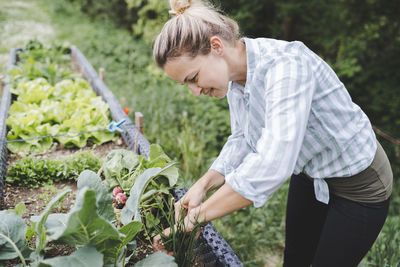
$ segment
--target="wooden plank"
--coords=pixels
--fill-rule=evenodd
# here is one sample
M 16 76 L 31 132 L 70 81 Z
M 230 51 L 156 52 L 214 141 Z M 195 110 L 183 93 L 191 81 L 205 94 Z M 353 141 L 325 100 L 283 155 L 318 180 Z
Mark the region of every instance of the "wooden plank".
M 143 135 L 143 114 L 140 112 L 135 112 L 135 124 L 136 128 L 138 128 L 141 134 L 142 133 Z

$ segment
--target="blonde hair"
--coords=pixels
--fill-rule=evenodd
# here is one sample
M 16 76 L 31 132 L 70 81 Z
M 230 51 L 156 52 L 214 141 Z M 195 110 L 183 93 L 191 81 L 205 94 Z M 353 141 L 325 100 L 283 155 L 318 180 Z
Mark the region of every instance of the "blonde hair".
M 233 45 L 239 37 L 239 28 L 237 23 L 233 20 L 221 14 L 215 7 L 200 0 L 170 0 L 170 5 L 171 9 L 169 13 L 174 16 L 168 20 L 155 40 L 153 47 L 153 56 L 156 63 L 162 69 L 169 59 L 178 57 L 184 54 L 194 57 L 200 54 L 205 55 L 209 53 L 211 49 L 210 42 L 210 37 L 217 36 Z

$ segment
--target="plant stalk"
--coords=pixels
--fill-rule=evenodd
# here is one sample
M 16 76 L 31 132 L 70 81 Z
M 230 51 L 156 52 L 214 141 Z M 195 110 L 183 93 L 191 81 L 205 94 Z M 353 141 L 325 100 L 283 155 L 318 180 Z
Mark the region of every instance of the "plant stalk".
M 26 266 L 25 258 L 23 256 L 21 252 L 17 247 L 13 241 L 7 236 L 6 236 L 2 233 L 0 233 L 0 237 L 3 237 L 6 241 L 10 243 L 18 255 L 21 260 L 21 261 L 24 267 L 25 266 Z

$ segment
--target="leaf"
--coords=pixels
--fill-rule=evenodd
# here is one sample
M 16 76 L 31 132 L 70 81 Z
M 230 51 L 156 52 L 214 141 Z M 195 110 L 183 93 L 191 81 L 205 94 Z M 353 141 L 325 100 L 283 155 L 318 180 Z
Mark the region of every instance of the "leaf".
M 133 216 L 135 221 L 140 221 L 141 223 L 141 218 L 139 210 L 140 199 L 146 187 L 150 181 L 152 179 L 159 175 L 160 173 L 174 164 L 173 163 L 163 168 L 151 168 L 144 171 L 142 175 L 141 175 L 136 179 L 135 183 L 130 192 L 130 195 L 127 201 L 125 206 L 122 211 L 121 216 L 121 222 L 125 225 L 131 222 Z
M 122 238 L 122 246 L 126 246 L 128 243 L 132 241 L 137 234 L 142 228 L 142 223 L 138 222 L 130 222 L 129 224 L 125 225 L 119 229 L 120 230 L 118 231 L 126 236 Z
M 173 267 L 178 267 L 178 266 L 175 262 L 174 257 L 171 256 L 159 251 L 153 254 L 152 254 L 146 258 L 135 264 L 134 267 L 141 267 L 154 266 Z
M 15 209 L 9 209 L 9 212 L 14 212 L 16 215 L 21 216 L 26 212 L 26 206 L 24 202 L 21 202 L 17 204 L 14 208 Z
M 122 181 L 120 179 L 124 174 L 134 169 L 138 165 L 139 161 L 137 154 L 135 152 L 123 149 L 117 149 L 110 152 L 106 157 L 104 161 L 102 166 L 104 173 L 105 178 L 108 185 L 112 188 L 116 186 L 122 186 Z
M 169 157 L 165 154 L 160 145 L 156 144 L 152 144 L 150 145 L 149 160 L 150 162 L 155 161 L 158 159 L 162 158 L 166 160 L 167 161 L 171 161 Z
M 47 235 L 46 234 L 45 223 L 50 213 L 59 202 L 63 200 L 66 195 L 70 192 L 71 192 L 71 189 L 66 189 L 55 197 L 50 202 L 46 207 L 44 211 L 35 219 L 36 223 L 36 225 L 35 230 L 37 234 L 36 243 L 36 250 L 37 254 L 41 249 L 42 251 L 47 243 L 46 239 Z
M 165 176 L 168 180 L 169 181 L 169 185 L 170 187 L 174 186 L 177 182 L 179 177 L 179 173 L 178 169 L 174 166 L 169 166 L 171 167 L 167 168 L 159 174 Z
M 103 266 L 103 255 L 97 251 L 94 247 L 90 246 L 85 246 L 80 248 L 69 256 L 62 256 L 44 260 L 39 263 L 38 267 L 60 267 L 58 266 L 67 267 L 88 267 Z
M 85 187 L 78 192 L 76 205 L 71 210 L 66 217 L 58 216 L 52 216 L 51 224 L 47 224 L 47 233 L 50 238 L 59 242 L 64 242 L 69 245 L 74 246 L 83 246 L 91 243 L 97 250 L 102 253 L 117 246 L 122 243 L 119 232 L 111 223 L 99 216 L 97 212 L 95 191 Z
M 27 229 L 27 227 L 24 220 L 20 217 L 14 213 L 11 213 L 7 211 L 0 211 L 0 260 L 4 260 L 13 259 L 17 257 L 22 257 L 22 254 L 26 253 L 29 249 L 25 247 L 25 236 Z
M 97 212 L 99 216 L 103 217 L 106 221 L 112 222 L 115 218 L 115 214 L 112 205 L 112 198 L 106 187 L 102 183 L 101 178 L 97 174 L 89 170 L 85 170 L 79 175 L 77 183 L 78 190 L 82 190 L 85 186 L 86 187 L 95 191 L 96 193 L 96 202 Z
M 116 259 L 118 264 L 119 263 L 123 264 L 122 263 L 124 259 L 125 253 L 121 253 L 126 247 L 135 237 L 140 231 L 143 225 L 139 222 L 130 222 L 130 223 L 120 228 L 119 231 L 122 235 L 121 239 L 122 243 L 117 247 L 110 250 L 105 251 L 104 253 L 105 259 L 104 257 L 104 262 L 105 264 L 110 263 L 114 263 Z

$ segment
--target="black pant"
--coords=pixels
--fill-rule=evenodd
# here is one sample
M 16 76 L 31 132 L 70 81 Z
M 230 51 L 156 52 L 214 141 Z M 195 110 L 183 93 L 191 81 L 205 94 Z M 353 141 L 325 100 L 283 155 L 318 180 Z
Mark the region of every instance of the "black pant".
M 357 266 L 373 244 L 382 228 L 387 216 L 389 205 L 389 199 L 378 203 L 362 203 L 353 201 L 340 197 L 331 194 L 329 204 L 327 205 L 316 200 L 314 190 L 313 182 L 303 174 L 292 176 L 290 183 L 287 207 L 286 228 L 286 238 L 284 256 L 284 267 L 289 267 L 293 266 L 298 267 L 308 266 L 319 267 L 350 267 Z

